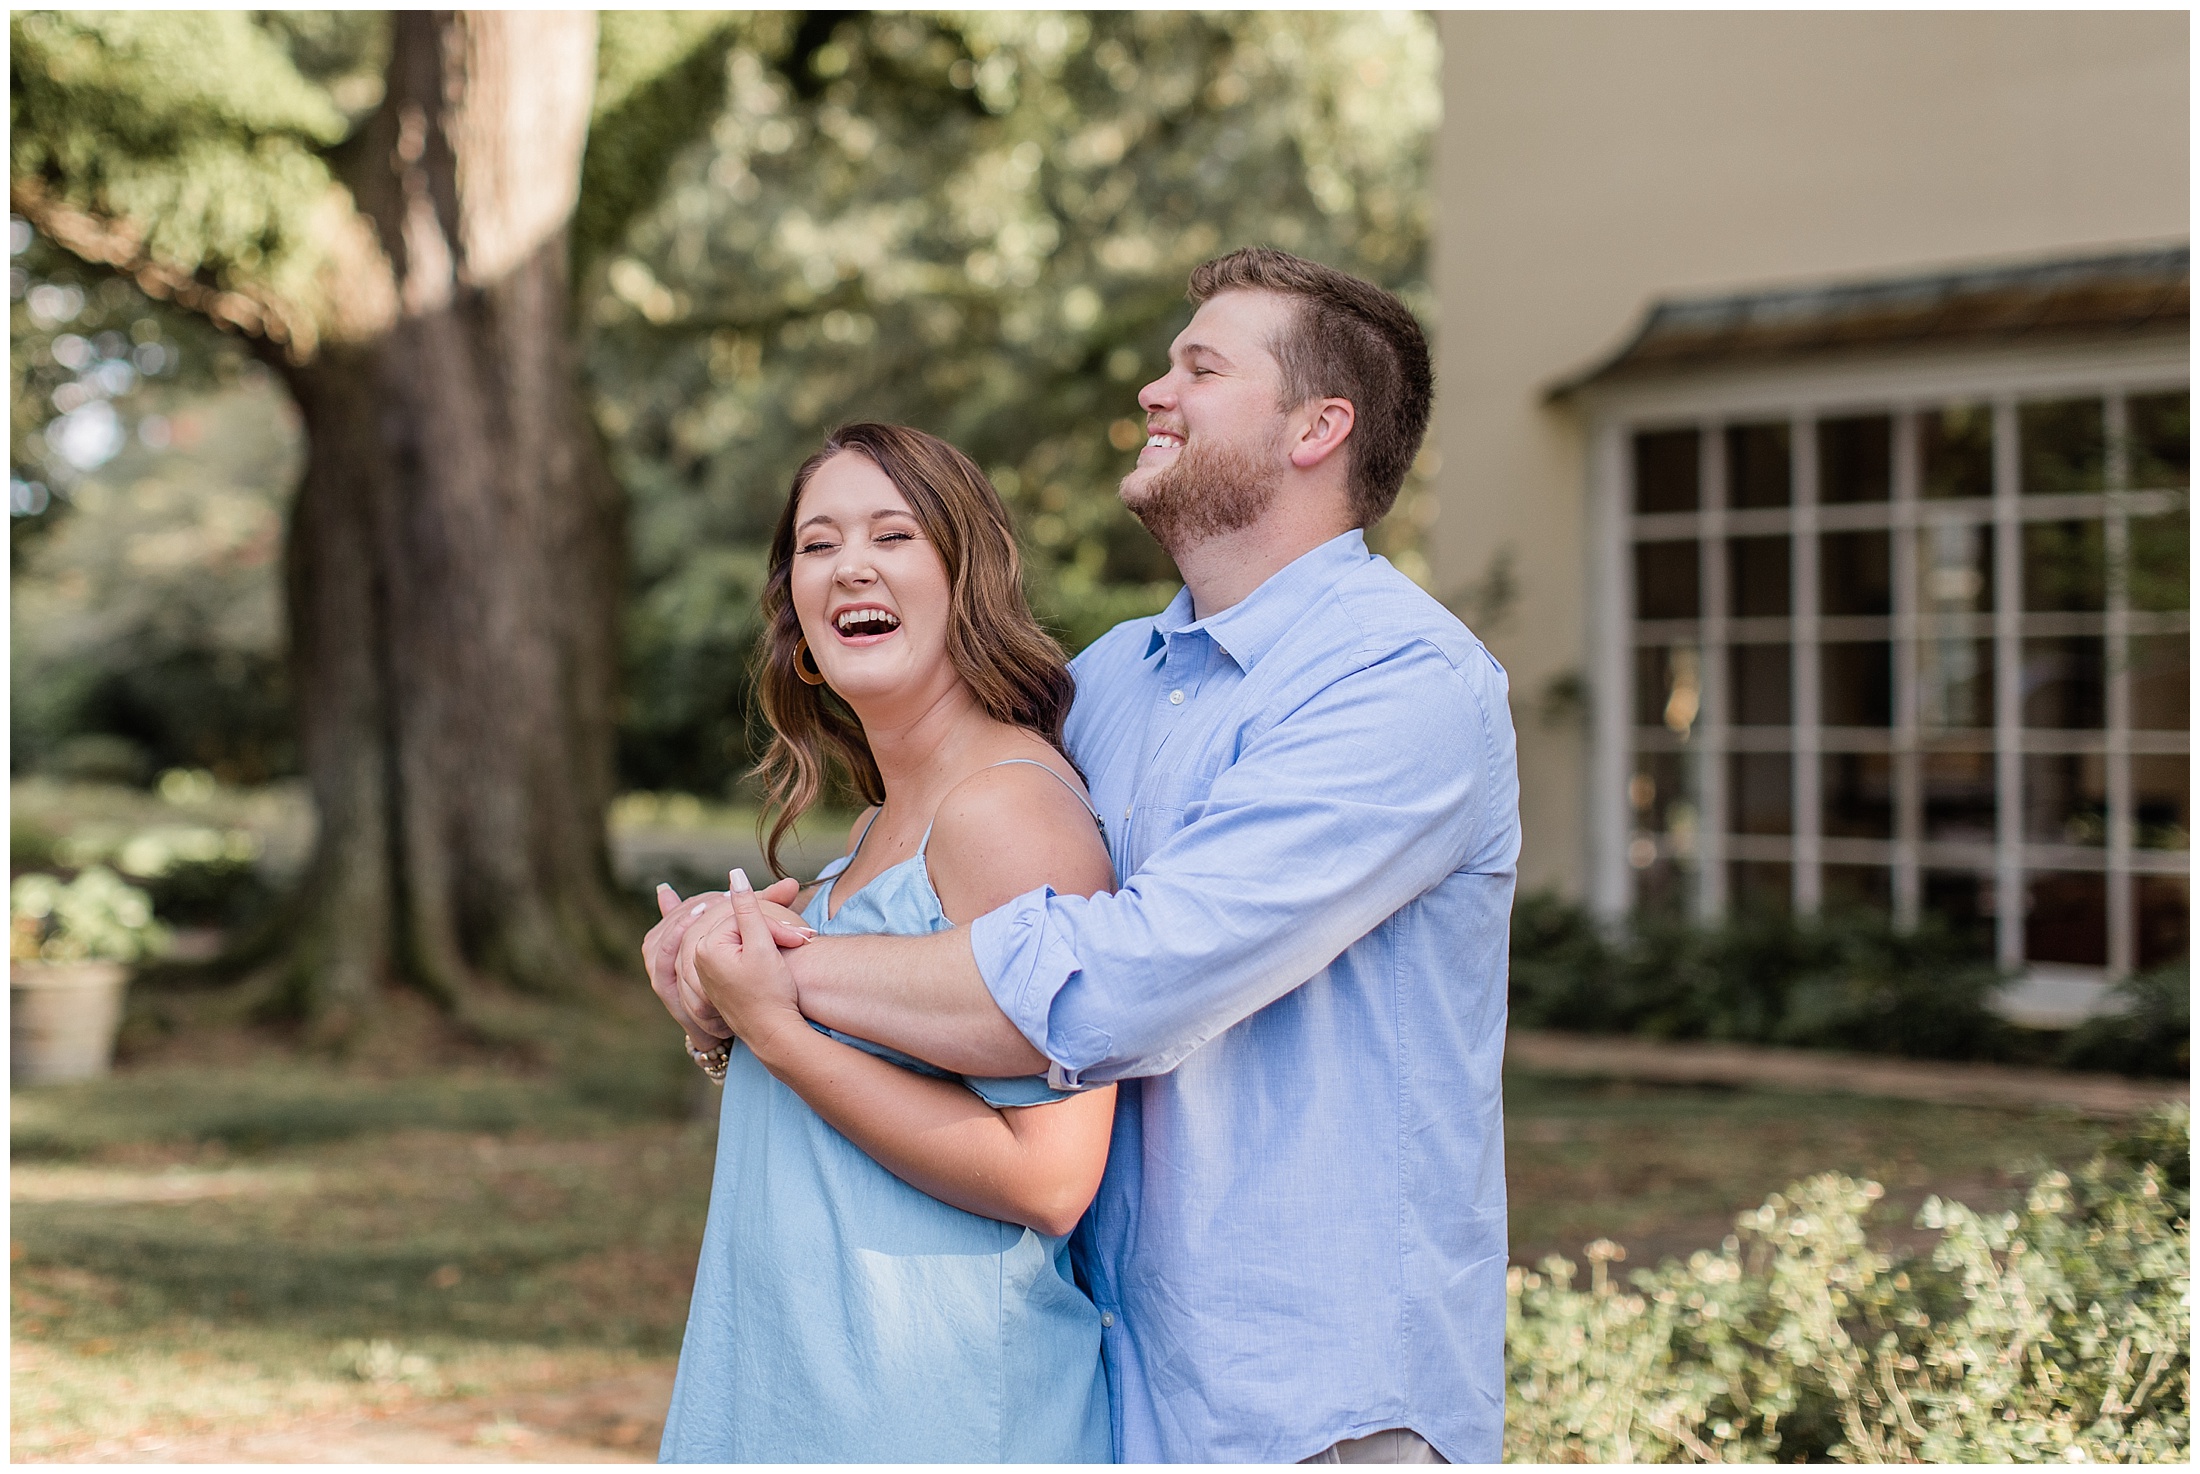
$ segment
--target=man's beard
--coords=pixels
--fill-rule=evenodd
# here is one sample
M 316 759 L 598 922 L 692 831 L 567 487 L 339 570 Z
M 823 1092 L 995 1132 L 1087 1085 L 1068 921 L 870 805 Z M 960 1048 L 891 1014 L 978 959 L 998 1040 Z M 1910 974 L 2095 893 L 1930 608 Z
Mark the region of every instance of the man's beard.
M 1210 538 L 1241 530 L 1258 521 L 1275 500 L 1281 478 L 1266 469 L 1258 457 L 1233 445 L 1218 442 L 1195 446 L 1188 443 L 1172 463 L 1158 470 L 1139 491 L 1133 492 L 1127 475 L 1118 491 L 1127 508 L 1139 519 L 1158 543 L 1173 555 Z

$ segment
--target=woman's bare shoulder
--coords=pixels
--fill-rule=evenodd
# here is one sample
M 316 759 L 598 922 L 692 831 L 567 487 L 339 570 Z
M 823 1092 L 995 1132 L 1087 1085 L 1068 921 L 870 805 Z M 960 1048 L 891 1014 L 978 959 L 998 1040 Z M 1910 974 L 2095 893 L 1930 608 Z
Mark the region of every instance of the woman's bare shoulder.
M 1044 884 L 1062 893 L 1087 895 L 1112 888 L 1114 879 L 1107 851 L 1091 812 L 1086 806 L 1073 768 L 1056 754 L 1043 770 L 1031 762 L 1008 763 L 980 770 L 949 792 L 936 813 L 927 854 L 933 884 L 950 919 L 960 924 Z
M 849 830 L 844 855 L 852 854 L 864 832 L 873 818 L 879 811 L 880 805 L 871 805 L 862 810 L 853 821 Z

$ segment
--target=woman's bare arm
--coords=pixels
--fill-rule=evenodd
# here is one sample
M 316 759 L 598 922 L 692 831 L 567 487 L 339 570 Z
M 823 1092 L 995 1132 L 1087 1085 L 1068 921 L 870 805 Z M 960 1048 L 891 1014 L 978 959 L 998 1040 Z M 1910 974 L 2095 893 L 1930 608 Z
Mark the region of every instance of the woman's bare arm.
M 1112 1126 L 1112 1087 L 1041 1106 L 999 1109 L 987 1105 L 962 1086 L 916 1074 L 820 1034 L 792 1009 L 791 978 L 770 942 L 728 954 L 716 941 L 724 932 L 707 921 L 698 925 L 697 972 L 762 1063 L 838 1130 L 904 1181 L 957 1207 L 1050 1233 L 1068 1232 L 1098 1189 Z M 931 877 L 950 921 L 964 922 L 1039 884 L 1088 895 L 1113 880 L 1091 816 L 1056 779 L 1022 765 L 983 771 L 953 791 L 935 818 L 928 856 Z
M 961 1084 L 913 1072 L 819 1033 L 798 1015 L 775 1026 L 767 1038 L 749 1040 L 760 1061 L 827 1121 L 883 1167 L 925 1193 L 971 1212 L 1056 1235 L 1069 1233 L 1097 1190 L 1112 1127 L 1113 1086 L 1047 1105 L 1002 1109 L 990 1106 Z

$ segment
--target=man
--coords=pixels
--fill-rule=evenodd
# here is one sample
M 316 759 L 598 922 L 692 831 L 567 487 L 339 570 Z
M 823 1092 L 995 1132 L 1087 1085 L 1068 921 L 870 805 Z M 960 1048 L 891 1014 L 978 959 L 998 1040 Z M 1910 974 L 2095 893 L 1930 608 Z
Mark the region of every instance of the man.
M 1122 624 L 1080 655 L 1068 742 L 1104 818 L 1121 889 L 1087 899 L 1038 890 L 964 928 L 918 938 L 826 938 L 786 953 L 806 1015 L 973 1076 L 1046 1072 L 1059 1087 L 1122 1081 L 1107 1173 L 1074 1246 L 1104 1329 L 1117 1457 L 1123 1461 L 1412 1462 L 1495 1460 L 1501 1455 L 1506 1248 L 1499 1082 L 1518 825 L 1513 740 L 1502 669 L 1461 623 L 1365 547 L 1362 533 L 1389 509 L 1423 438 L 1432 396 L 1427 344 L 1407 308 L 1370 284 L 1278 251 L 1253 248 L 1202 265 L 1190 280 L 1196 315 L 1171 347 L 1169 370 L 1140 393 L 1150 435 L 1120 495 L 1180 566 L 1186 589 L 1160 617 Z

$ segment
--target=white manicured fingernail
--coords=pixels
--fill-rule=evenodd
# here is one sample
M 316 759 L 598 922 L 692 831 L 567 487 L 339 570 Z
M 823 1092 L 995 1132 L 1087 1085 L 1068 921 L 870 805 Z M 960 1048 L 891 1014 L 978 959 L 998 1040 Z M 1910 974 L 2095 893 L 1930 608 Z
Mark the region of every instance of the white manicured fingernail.
M 707 903 L 698 902 L 691 910 L 691 915 L 700 916 L 707 908 Z
M 733 893 L 750 893 L 752 888 L 744 870 L 740 868 L 734 868 L 729 872 L 730 888 Z

